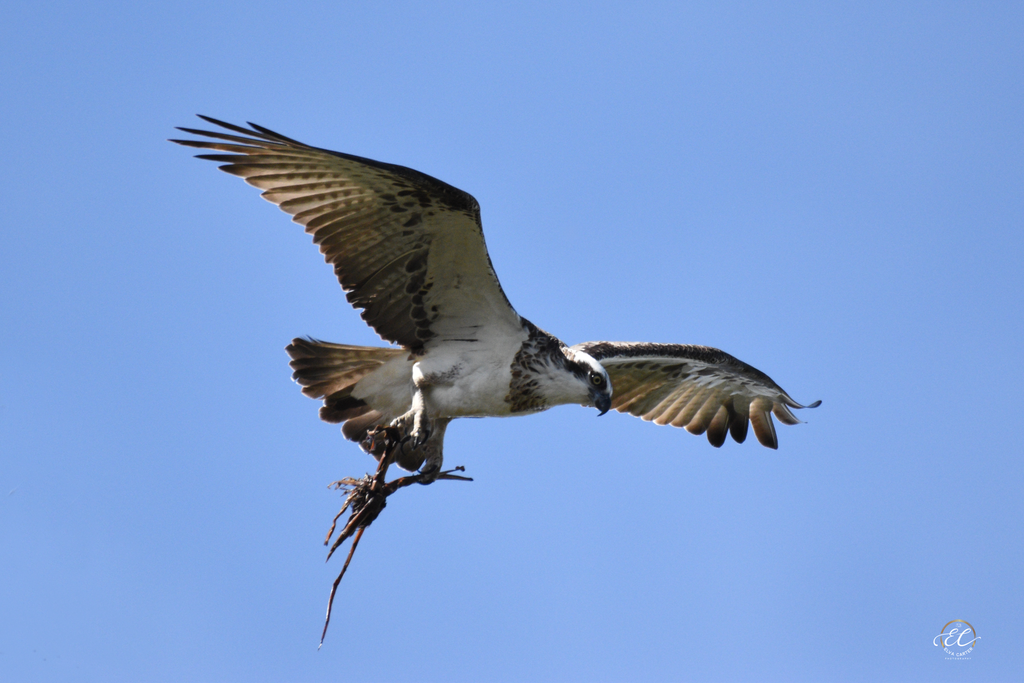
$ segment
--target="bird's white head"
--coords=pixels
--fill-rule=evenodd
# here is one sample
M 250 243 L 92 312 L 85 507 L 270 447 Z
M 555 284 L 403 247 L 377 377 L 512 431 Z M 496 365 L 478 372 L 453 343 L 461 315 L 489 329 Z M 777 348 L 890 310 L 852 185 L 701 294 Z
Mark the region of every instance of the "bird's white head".
M 606 370 L 596 359 L 584 352 L 576 351 L 562 346 L 556 352 L 549 355 L 536 358 L 536 362 L 531 364 L 531 377 L 528 384 L 533 387 L 530 391 L 539 399 L 535 408 L 542 410 L 556 405 L 573 404 L 597 407 L 602 415 L 610 409 L 612 390 L 610 379 Z
M 611 408 L 612 385 L 607 371 L 595 358 L 584 352 L 567 349 L 569 357 L 567 365 L 567 369 L 571 372 L 577 384 L 578 396 L 582 399 L 573 401 L 585 406 L 596 406 L 600 412 L 599 416 L 604 414 Z

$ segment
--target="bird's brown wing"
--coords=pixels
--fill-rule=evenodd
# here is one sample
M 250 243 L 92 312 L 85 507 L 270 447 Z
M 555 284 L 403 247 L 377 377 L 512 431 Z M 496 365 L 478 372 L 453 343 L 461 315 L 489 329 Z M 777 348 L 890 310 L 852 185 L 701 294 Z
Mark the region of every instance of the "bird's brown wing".
M 482 329 L 513 334 L 521 330 L 521 321 L 505 296 L 492 267 L 482 233 L 478 203 L 471 195 L 425 174 L 404 167 L 308 146 L 252 123 L 249 129 L 205 117 L 200 118 L 231 133 L 180 128 L 202 139 L 172 140 L 180 144 L 214 152 L 196 156 L 221 163 L 220 168 L 263 190 L 262 197 L 277 205 L 310 233 L 347 294 L 348 302 L 360 309 L 363 319 L 383 338 L 413 350 L 444 338 L 471 339 Z
M 613 387 L 612 407 L 656 424 L 684 427 L 693 434 L 707 433 L 708 441 L 716 447 L 722 446 L 728 433 L 738 442 L 743 443 L 750 423 L 758 440 L 762 445 L 775 449 L 779 446 L 771 414 L 787 425 L 800 423 L 790 409 L 815 408 L 820 401 L 805 407 L 795 401 L 764 373 L 720 350 L 704 346 L 629 342 L 588 342 L 571 347 L 589 354 L 601 363 L 609 374 Z

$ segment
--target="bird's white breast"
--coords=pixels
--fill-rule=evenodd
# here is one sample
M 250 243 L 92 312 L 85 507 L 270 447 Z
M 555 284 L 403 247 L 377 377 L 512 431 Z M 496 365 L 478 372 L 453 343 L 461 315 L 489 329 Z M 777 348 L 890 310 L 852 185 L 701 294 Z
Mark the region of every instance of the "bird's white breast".
M 418 383 L 424 391 L 428 413 L 435 417 L 464 417 L 507 416 L 512 414 L 507 400 L 511 379 L 511 365 L 526 336 L 525 332 L 518 336 L 504 336 L 472 342 L 464 341 L 432 344 L 417 364 Z

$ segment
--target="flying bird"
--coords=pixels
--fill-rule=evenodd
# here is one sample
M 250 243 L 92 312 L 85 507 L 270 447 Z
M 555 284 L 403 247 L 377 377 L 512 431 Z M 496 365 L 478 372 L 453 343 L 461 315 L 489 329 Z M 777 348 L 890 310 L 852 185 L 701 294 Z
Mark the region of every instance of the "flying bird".
M 424 483 L 441 472 L 444 433 L 451 420 L 461 417 L 522 416 L 567 403 L 628 413 L 657 424 L 682 427 L 720 447 L 729 435 L 742 444 L 751 425 L 759 443 L 774 450 L 778 443 L 772 415 L 787 425 L 800 423 L 791 410 L 818 406 L 798 404 L 767 375 L 721 350 L 697 345 L 595 341 L 568 346 L 518 314 L 504 294 L 490 260 L 483 235 L 479 204 L 471 195 L 426 174 L 404 167 L 306 145 L 253 123 L 247 128 L 200 116 L 223 131 L 178 128 L 200 138 L 171 141 L 210 152 L 196 156 L 222 164 L 219 169 L 242 178 L 304 227 L 333 269 L 349 301 L 381 338 L 397 346 L 365 347 L 298 338 L 287 347 L 294 379 L 309 398 L 322 399 L 321 420 L 342 424 L 343 435 L 380 459 L 371 433 L 379 426 L 395 427 L 404 439 L 395 464 L 424 475 Z

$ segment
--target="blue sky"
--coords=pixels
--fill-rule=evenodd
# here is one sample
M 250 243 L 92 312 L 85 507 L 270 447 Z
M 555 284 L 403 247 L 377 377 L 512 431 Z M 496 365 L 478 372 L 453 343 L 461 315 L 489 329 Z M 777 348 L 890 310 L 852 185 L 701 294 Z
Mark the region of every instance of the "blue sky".
M 1024 671 L 1024 470 L 1020 407 L 1024 235 L 1024 9 L 1011 3 L 610 4 L 346 3 L 58 4 L 12 5 L 0 27 L 5 206 L 0 266 L 0 668 L 11 681 L 1009 680 Z M 341 587 L 327 643 L 316 650 L 329 588 L 342 562 L 324 563 L 323 536 L 342 499 L 325 485 L 373 467 L 290 381 L 284 345 L 300 334 L 355 344 L 376 344 L 303 231 L 246 185 L 164 141 L 198 114 L 259 123 L 305 142 L 420 169 L 471 193 L 480 201 L 490 254 L 505 290 L 521 314 L 570 343 L 599 339 L 697 343 L 719 347 L 766 372 L 800 401 L 824 400 L 800 426 L 779 428 L 780 450 L 729 442 L 719 451 L 686 432 L 569 406 L 518 420 L 464 420 L 447 431 L 446 464 L 466 466 L 473 484 L 443 482 L 400 492 L 365 537 Z M 951 619 L 967 619 L 982 637 L 970 661 L 948 662 L 931 641 Z

